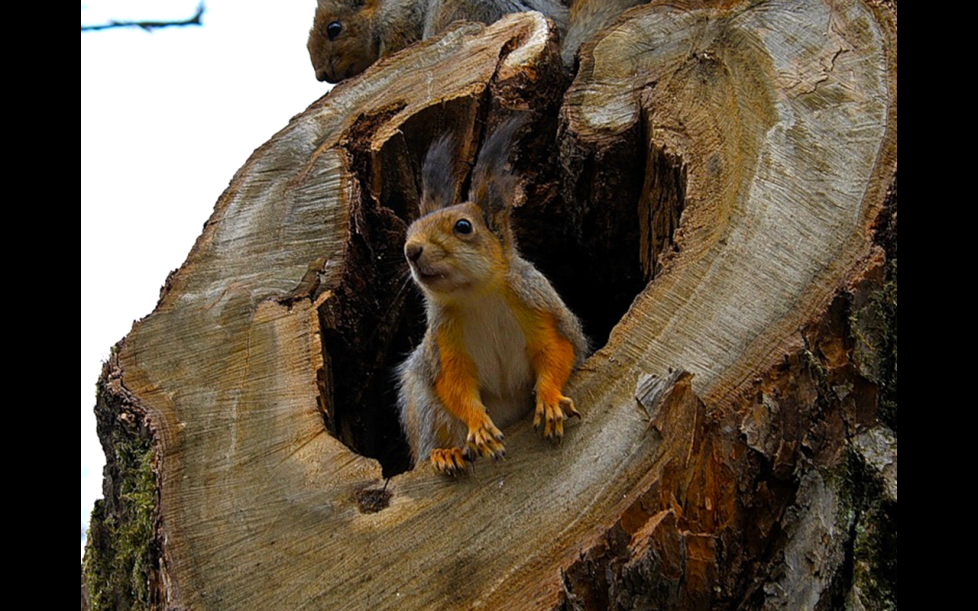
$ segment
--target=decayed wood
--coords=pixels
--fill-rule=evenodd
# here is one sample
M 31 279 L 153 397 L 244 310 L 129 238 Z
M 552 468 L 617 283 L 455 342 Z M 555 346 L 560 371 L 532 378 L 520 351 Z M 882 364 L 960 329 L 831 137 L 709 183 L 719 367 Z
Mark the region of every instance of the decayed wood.
M 514 15 L 489 28 L 466 24 L 388 59 L 334 89 L 261 147 L 235 177 L 184 266 L 170 278 L 156 311 L 135 325 L 113 362 L 111 376 L 146 416 L 158 454 L 161 606 L 192 609 L 323 608 L 596 608 L 672 604 L 688 608 L 751 606 L 770 583 L 789 594 L 767 596 L 769 607 L 820 599 L 829 584 L 807 599 L 791 593 L 800 568 L 772 578 L 757 567 L 791 563 L 801 544 L 775 559 L 768 550 L 780 527 L 792 534 L 808 524 L 795 499 L 826 500 L 824 478 L 815 470 L 792 479 L 802 444 L 822 450 L 846 434 L 816 409 L 816 389 L 798 410 L 781 393 L 807 376 L 804 347 L 845 380 L 862 373 L 837 351 L 840 293 L 877 281 L 885 262 L 873 232 L 896 171 L 896 34 L 890 13 L 861 2 L 784 1 L 693 6 L 658 4 L 634 8 L 582 49 L 579 73 L 564 97 L 558 47 L 543 18 Z M 384 480 L 378 463 L 352 452 L 348 446 L 396 465 L 391 438 L 389 369 L 422 330 L 399 259 L 399 236 L 415 213 L 417 168 L 428 143 L 445 128 L 464 136 L 463 158 L 471 159 L 486 128 L 510 112 L 532 108 L 537 132 L 524 136 L 513 155 L 528 197 L 515 216 L 523 243 L 602 340 L 634 292 L 641 291 L 607 341 L 572 380 L 570 391 L 585 417 L 558 447 L 545 444 L 525 421 L 507 432 L 507 460 L 476 464 L 467 477 L 449 482 L 421 469 Z M 759 475 L 756 461 L 770 460 L 779 489 Z M 875 412 L 852 408 L 859 427 L 875 422 Z M 818 444 L 798 431 L 825 427 Z M 595 294 L 608 296 L 607 306 L 583 306 Z M 627 591 L 626 580 L 643 580 L 647 591 Z

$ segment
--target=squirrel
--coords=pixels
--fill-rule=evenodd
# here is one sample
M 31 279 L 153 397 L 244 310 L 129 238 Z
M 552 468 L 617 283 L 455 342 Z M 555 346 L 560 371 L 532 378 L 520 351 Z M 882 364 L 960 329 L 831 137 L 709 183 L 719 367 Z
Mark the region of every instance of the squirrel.
M 578 47 L 595 32 L 605 26 L 626 9 L 649 0 L 572 0 L 568 11 L 567 0 L 318 0 L 307 47 L 318 80 L 334 83 L 359 74 L 376 61 L 421 40 L 426 39 L 442 31 L 452 22 L 461 19 L 491 24 L 507 14 L 535 10 L 553 20 L 565 40 L 562 56 L 566 67 L 571 68 Z
M 572 400 L 562 393 L 574 367 L 582 363 L 588 346 L 579 321 L 564 304 L 544 275 L 518 254 L 510 225 L 508 200 L 512 195 L 516 179 L 503 168 L 518 121 L 508 120 L 487 139 L 474 168 L 468 202 L 452 205 L 452 143 L 445 137 L 431 147 L 422 168 L 423 186 L 419 218 L 408 227 L 404 251 L 413 279 L 425 295 L 428 325 L 422 342 L 398 368 L 400 421 L 407 437 L 415 467 L 428 460 L 436 471 L 451 477 L 465 470 L 468 462 L 480 456 L 497 459 L 506 454 L 500 429 L 524 416 L 535 404 L 534 426 L 547 440 L 560 441 L 565 417 L 581 417 Z

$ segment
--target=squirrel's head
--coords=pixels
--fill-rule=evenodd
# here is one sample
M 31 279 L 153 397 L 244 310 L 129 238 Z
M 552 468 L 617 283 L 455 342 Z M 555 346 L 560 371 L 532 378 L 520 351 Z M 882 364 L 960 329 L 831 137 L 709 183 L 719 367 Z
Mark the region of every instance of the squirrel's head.
M 495 130 L 482 147 L 473 171 L 468 202 L 452 205 L 457 184 L 455 144 L 447 135 L 436 141 L 429 150 L 422 169 L 423 190 L 420 209 L 422 215 L 408 229 L 405 246 L 405 254 L 415 280 L 430 298 L 449 300 L 485 290 L 494 290 L 504 281 L 515 247 L 509 222 L 509 209 L 516 190 L 516 181 L 508 169 L 508 158 L 515 131 L 522 121 L 511 119 Z
M 451 299 L 493 290 L 502 283 L 508 268 L 508 256 L 499 235 L 492 231 L 486 221 L 483 210 L 475 203 L 467 202 L 432 212 L 416 220 L 408 229 L 404 252 L 410 266 L 412 276 L 425 293 L 436 300 Z
M 372 20 L 379 0 L 318 0 L 313 26 L 310 31 L 307 47 L 318 80 L 335 83 L 362 72 L 379 58 L 380 47 L 373 34 Z

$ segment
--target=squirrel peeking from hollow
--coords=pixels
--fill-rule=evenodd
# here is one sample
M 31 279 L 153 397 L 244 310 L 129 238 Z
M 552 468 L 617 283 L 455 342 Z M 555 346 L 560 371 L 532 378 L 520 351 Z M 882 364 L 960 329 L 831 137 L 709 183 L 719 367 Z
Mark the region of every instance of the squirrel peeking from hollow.
M 399 406 L 401 419 L 415 466 L 427 461 L 440 473 L 454 476 L 479 456 L 496 459 L 505 455 L 500 428 L 513 423 L 535 407 L 534 428 L 541 429 L 545 438 L 555 441 L 562 439 L 564 418 L 581 415 L 563 391 L 574 367 L 583 361 L 587 344 L 578 319 L 569 311 L 547 279 L 517 252 L 508 216 L 517 183 L 507 167 L 510 146 L 520 121 L 511 119 L 495 130 L 484 144 L 474 168 L 468 201 L 452 205 L 454 143 L 445 136 L 431 147 L 424 162 L 420 217 L 408 227 L 404 251 L 414 280 L 425 296 L 428 326 L 422 342 L 399 368 Z
M 625 10 L 646 0 L 318 0 L 307 47 L 318 80 L 335 83 L 359 74 L 375 62 L 418 41 L 423 40 L 443 31 L 454 21 L 465 20 L 491 24 L 508 14 L 536 10 L 553 21 L 561 36 L 563 63 L 568 69 L 572 67 L 577 48 L 596 32 L 610 23 Z

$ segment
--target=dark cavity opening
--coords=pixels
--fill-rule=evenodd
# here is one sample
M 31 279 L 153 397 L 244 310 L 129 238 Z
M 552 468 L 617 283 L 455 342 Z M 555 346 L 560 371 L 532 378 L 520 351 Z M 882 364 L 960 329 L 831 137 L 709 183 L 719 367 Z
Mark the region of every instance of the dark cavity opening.
M 460 197 L 464 192 L 480 138 L 507 113 L 488 97 L 468 98 L 431 107 L 409 119 L 377 152 L 369 148 L 374 129 L 385 117 L 362 117 L 345 140 L 361 190 L 361 201 L 351 202 L 349 255 L 344 279 L 319 310 L 326 366 L 321 382 L 324 418 L 329 432 L 357 453 L 379 460 L 387 478 L 410 469 L 409 447 L 400 427 L 397 405 L 396 368 L 422 340 L 426 324 L 423 297 L 412 281 L 402 252 L 406 228 L 418 215 L 422 163 L 429 146 L 450 126 L 462 126 L 455 136 L 460 145 L 455 169 Z M 525 192 L 525 201 L 512 212 L 512 222 L 521 253 L 548 277 L 571 310 L 580 317 L 593 350 L 605 345 L 613 327 L 622 319 L 637 294 L 654 278 L 671 252 L 684 203 L 685 169 L 681 159 L 644 143 L 640 126 L 598 150 L 574 143 L 557 146 L 557 110 L 536 115 L 518 134 L 509 160 Z

